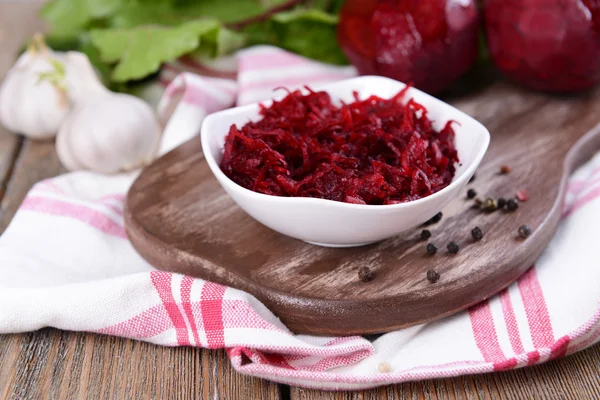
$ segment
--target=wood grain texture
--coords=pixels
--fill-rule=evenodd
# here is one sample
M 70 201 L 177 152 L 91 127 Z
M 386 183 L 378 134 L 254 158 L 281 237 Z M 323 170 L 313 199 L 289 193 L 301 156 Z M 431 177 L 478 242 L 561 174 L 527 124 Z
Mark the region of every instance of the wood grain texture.
M 291 398 L 297 400 L 373 400 L 377 399 L 398 400 L 420 399 L 427 400 L 473 400 L 495 399 L 516 400 L 532 399 L 539 400 L 595 400 L 599 398 L 600 390 L 600 344 L 582 352 L 538 366 L 505 372 L 408 383 L 358 392 L 345 392 L 335 393 L 315 390 L 295 388 L 291 388 Z
M 22 335 L 10 335 L 0 342 L 0 399 L 88 399 L 92 400 L 109 399 L 189 399 L 193 398 L 214 399 L 280 399 L 279 387 L 274 383 L 241 375 L 232 369 L 224 352 L 180 347 L 176 348 L 161 347 L 142 342 L 96 335 L 46 329 Z
M 213 351 L 189 348 L 169 348 L 118 338 L 46 329 L 26 334 L 4 336 L 0 343 L 0 399 L 27 399 L 42 398 L 65 399 L 187 399 L 191 398 L 220 399 L 295 399 L 299 400 L 404 399 L 520 399 L 577 400 L 596 399 L 600 389 L 600 344 L 577 354 L 539 366 L 507 372 L 401 384 L 366 391 L 346 392 L 331 392 L 294 388 L 280 391 L 277 385 L 259 379 L 241 376 L 231 369 L 223 351 Z
M 0 204 L 0 233 L 5 229 L 27 193 L 32 186 L 41 180 L 58 175 L 64 171 L 56 154 L 53 141 L 37 141 L 25 140 L 14 165 L 14 169 L 11 177 L 7 180 L 6 191 L 5 195 Z
M 125 216 L 127 231 L 135 249 L 155 267 L 211 280 L 252 293 L 271 310 L 294 332 L 333 335 L 371 334 L 389 331 L 437 319 L 464 309 L 494 294 L 512 282 L 535 262 L 551 238 L 560 219 L 567 178 L 573 170 L 600 148 L 600 91 L 581 96 L 551 97 L 522 90 L 498 81 L 482 91 L 452 101 L 457 106 L 488 126 L 492 134 L 491 144 L 472 185 L 483 197 L 514 197 L 517 191 L 525 188 L 532 198 L 513 213 L 499 212 L 487 213 L 474 209 L 463 195 L 445 207 L 443 221 L 431 227 L 434 236 L 429 240 L 441 249 L 435 257 L 427 256 L 424 242 L 419 239 L 420 227 L 375 245 L 346 249 L 324 248 L 286 237 L 261 225 L 238 207 L 216 181 L 202 155 L 199 138 L 193 139 L 146 168 L 129 191 Z M 358 280 L 357 270 L 366 264 L 377 276 L 369 284 Z M 533 228 L 533 235 L 525 241 L 518 239 L 517 227 L 527 223 Z M 482 241 L 474 243 L 469 232 L 477 225 L 486 233 Z M 444 247 L 451 241 L 457 241 L 463 249 L 458 255 L 450 255 Z M 430 268 L 442 274 L 438 283 L 432 285 L 425 277 Z M 514 171 L 508 176 L 497 173 L 501 164 L 509 164 Z M 585 138 L 568 153 L 587 131 Z

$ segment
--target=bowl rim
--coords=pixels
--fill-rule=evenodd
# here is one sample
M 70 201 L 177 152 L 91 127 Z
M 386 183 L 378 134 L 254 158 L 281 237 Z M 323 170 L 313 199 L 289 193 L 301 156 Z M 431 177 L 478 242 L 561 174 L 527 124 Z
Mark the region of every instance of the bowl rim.
M 456 177 L 448 185 L 437 192 L 422 198 L 401 203 L 384 205 L 355 204 L 326 199 L 306 197 L 288 197 L 263 194 L 243 187 L 232 180 L 222 171 L 210 149 L 209 140 L 214 134 L 204 134 L 211 123 L 218 118 L 228 117 L 228 114 L 235 114 L 244 113 L 251 109 L 255 109 L 261 104 L 269 106 L 275 101 L 279 100 L 288 94 L 280 95 L 264 100 L 215 112 L 206 116 L 201 125 L 200 135 L 203 154 L 213 174 L 222 186 L 227 185 L 232 189 L 252 199 L 263 202 L 285 202 L 293 204 L 312 205 L 316 206 L 341 208 L 350 210 L 375 211 L 400 209 L 413 207 L 444 196 L 473 175 L 486 153 L 490 143 L 490 134 L 487 128 L 479 121 L 448 103 L 445 102 L 414 87 L 410 87 L 409 93 L 415 91 L 431 100 L 439 102 L 449 107 L 455 112 L 474 122 L 482 136 L 483 141 L 471 163 L 467 167 L 460 176 Z M 386 77 L 371 75 L 366 75 L 341 80 L 325 84 L 310 86 L 312 90 L 327 91 L 327 89 L 335 85 L 351 84 L 357 81 L 382 80 L 406 86 L 405 83 Z

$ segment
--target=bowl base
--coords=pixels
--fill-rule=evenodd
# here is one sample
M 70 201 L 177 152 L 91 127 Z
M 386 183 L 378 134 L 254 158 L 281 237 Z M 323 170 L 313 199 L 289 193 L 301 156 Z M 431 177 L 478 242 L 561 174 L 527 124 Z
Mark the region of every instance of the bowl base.
M 315 242 L 307 241 L 303 241 L 307 243 L 318 246 L 332 248 L 343 248 L 358 247 L 365 246 L 371 244 L 376 243 L 379 241 L 366 242 L 362 243 L 348 244 L 332 244 Z

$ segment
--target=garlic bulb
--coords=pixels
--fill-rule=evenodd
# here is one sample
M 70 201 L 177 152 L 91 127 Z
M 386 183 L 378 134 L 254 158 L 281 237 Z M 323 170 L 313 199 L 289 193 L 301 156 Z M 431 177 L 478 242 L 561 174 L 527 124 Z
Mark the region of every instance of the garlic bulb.
M 41 36 L 37 35 L 32 42 L 27 51 L 20 56 L 15 64 L 8 72 L 0 90 L 0 121 L 8 130 L 20 133 L 31 138 L 40 139 L 54 136 L 69 109 L 69 104 L 66 94 L 66 87 L 63 81 L 65 74 L 64 64 L 62 64 L 62 54 L 54 52 L 46 47 Z
M 68 92 L 74 106 L 63 122 L 58 132 L 56 146 L 59 158 L 64 166 L 70 170 L 85 169 L 103 173 L 113 173 L 135 169 L 144 165 L 151 161 L 156 153 L 160 137 L 161 127 L 151 107 L 142 100 L 132 95 L 110 92 L 99 82 L 87 57 L 80 53 L 68 52 L 65 60 L 73 74 L 68 77 L 78 83 Z

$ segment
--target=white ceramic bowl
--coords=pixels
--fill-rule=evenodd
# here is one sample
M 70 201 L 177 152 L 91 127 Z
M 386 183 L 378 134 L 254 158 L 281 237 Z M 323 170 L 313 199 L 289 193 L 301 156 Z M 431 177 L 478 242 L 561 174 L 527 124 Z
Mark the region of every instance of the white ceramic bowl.
M 407 99 L 412 97 L 427 108 L 435 129 L 441 129 L 449 119 L 459 122 L 454 127 L 456 134 L 456 146 L 461 165 L 457 165 L 455 177 L 450 185 L 434 194 L 418 200 L 392 205 L 359 205 L 314 198 L 292 197 L 281 197 L 262 194 L 246 189 L 230 180 L 220 169 L 219 164 L 222 157 L 224 141 L 231 125 L 235 124 L 240 127 L 250 120 L 256 121 L 260 118 L 258 103 L 234 108 L 212 114 L 205 118 L 201 131 L 202 148 L 209 167 L 224 189 L 241 208 L 258 221 L 279 233 L 317 245 L 332 247 L 348 247 L 364 245 L 391 237 L 422 224 L 435 215 L 457 195 L 461 195 L 468 181 L 475 172 L 487 149 L 490 138 L 489 132 L 482 124 L 446 103 L 412 87 L 407 94 Z M 357 91 L 361 99 L 373 94 L 388 99 L 406 86 L 401 82 L 377 76 L 363 76 L 313 88 L 328 92 L 333 100 L 353 101 L 352 91 Z M 270 105 L 272 101 L 264 101 L 264 105 Z

